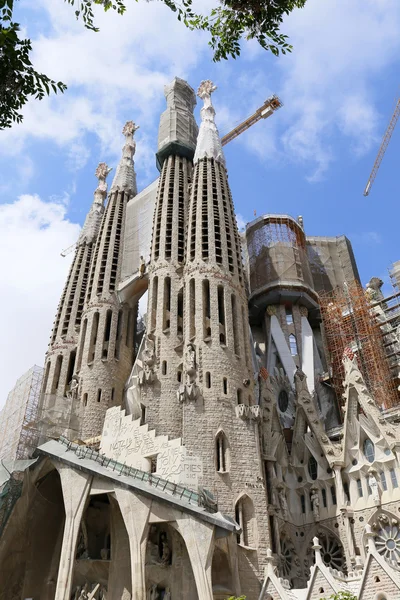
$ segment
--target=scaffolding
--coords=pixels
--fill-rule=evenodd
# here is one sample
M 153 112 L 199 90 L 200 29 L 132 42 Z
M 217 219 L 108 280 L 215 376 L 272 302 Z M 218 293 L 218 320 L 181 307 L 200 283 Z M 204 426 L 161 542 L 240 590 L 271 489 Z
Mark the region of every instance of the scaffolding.
M 39 367 L 35 365 L 21 377 L 17 381 L 15 386 L 8 395 L 5 406 L 0 412 L 0 459 L 23 459 L 28 458 L 38 444 L 39 434 L 36 425 L 38 418 L 40 393 L 43 374 L 43 368 Z
M 246 226 L 246 237 L 250 286 L 252 292 L 270 286 L 284 285 L 289 286 L 305 286 L 312 289 L 313 285 L 307 253 L 305 235 L 301 225 L 288 215 L 264 215 Z
M 343 391 L 344 370 L 343 361 L 344 356 L 355 357 L 368 389 L 376 403 L 383 408 L 390 408 L 398 404 L 399 400 L 395 382 L 393 378 L 385 350 L 385 334 L 382 330 L 383 323 L 379 319 L 373 305 L 369 302 L 363 289 L 356 281 L 352 281 L 333 291 L 320 294 L 320 302 L 328 360 L 330 361 L 330 378 L 340 403 L 342 399 Z

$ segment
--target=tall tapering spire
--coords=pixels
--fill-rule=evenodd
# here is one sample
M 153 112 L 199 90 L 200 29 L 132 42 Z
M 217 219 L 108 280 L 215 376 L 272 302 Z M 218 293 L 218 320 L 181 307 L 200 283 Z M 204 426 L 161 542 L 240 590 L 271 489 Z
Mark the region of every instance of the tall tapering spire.
M 136 148 L 136 143 L 134 139 L 134 133 L 140 128 L 132 121 L 128 121 L 125 125 L 122 131 L 126 138 L 123 148 L 122 157 L 117 169 L 111 188 L 110 192 L 117 190 L 128 192 L 133 195 L 137 195 L 136 176 L 133 158 Z
M 79 246 L 85 243 L 90 244 L 96 239 L 99 229 L 101 220 L 104 210 L 104 203 L 107 193 L 107 187 L 106 178 L 111 170 L 105 162 L 100 162 L 94 174 L 98 180 L 98 185 L 94 193 L 94 200 L 86 219 L 78 240 L 77 245 Z
M 201 158 L 213 158 L 225 166 L 225 159 L 218 130 L 215 123 L 215 110 L 211 101 L 211 94 L 218 88 L 209 80 L 203 80 L 198 89 L 197 95 L 205 102 L 200 112 L 202 121 L 200 127 L 194 159 L 195 165 Z

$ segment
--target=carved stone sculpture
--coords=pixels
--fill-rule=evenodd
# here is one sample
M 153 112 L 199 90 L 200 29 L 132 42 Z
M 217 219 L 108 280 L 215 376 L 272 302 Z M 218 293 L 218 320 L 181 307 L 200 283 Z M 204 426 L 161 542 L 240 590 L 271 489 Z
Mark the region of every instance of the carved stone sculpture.
M 154 375 L 153 368 L 155 360 L 155 345 L 153 340 L 147 335 L 146 336 L 142 355 L 143 367 L 138 376 L 140 386 L 146 383 L 150 383 L 154 380 Z
M 79 377 L 76 375 L 74 375 L 71 380 L 69 384 L 69 389 L 67 392 L 67 397 L 71 399 L 76 399 L 78 396 L 79 381 Z
M 370 470 L 369 473 L 368 481 L 369 489 L 370 487 L 372 497 L 374 501 L 375 502 L 379 504 L 380 502 L 380 493 L 379 488 L 376 477 L 375 478 L 374 471 Z
M 159 596 L 156 583 L 155 585 L 154 583 L 150 589 L 149 598 L 149 600 L 158 600 Z
M 311 496 L 310 498 L 312 506 L 314 518 L 316 522 L 319 522 L 320 518 L 320 512 L 319 508 L 320 506 L 318 488 L 313 487 L 315 488 L 311 488 Z
M 276 486 L 281 512 L 284 519 L 287 519 L 288 515 L 288 506 L 284 487 L 281 483 L 280 485 Z
M 298 397 L 303 392 L 305 392 L 309 396 L 309 392 L 307 384 L 307 377 L 305 373 L 299 368 L 298 367 L 294 375 L 294 380 L 296 392 Z
M 164 566 L 169 566 L 171 561 L 171 549 L 168 543 L 167 537 L 166 534 L 162 534 L 161 539 L 162 548 L 161 563 Z
M 195 346 L 190 342 L 186 347 L 184 361 L 184 370 L 186 379 L 186 383 L 182 383 L 179 387 L 177 393 L 177 398 L 180 403 L 187 402 L 195 402 L 201 398 L 201 391 L 196 382 L 197 369 L 196 358 L 196 351 Z
M 163 600 L 171 600 L 171 596 L 170 589 L 168 586 L 165 590 Z
M 146 271 L 146 265 L 145 260 L 143 256 L 140 256 L 139 274 L 141 278 L 143 277 Z

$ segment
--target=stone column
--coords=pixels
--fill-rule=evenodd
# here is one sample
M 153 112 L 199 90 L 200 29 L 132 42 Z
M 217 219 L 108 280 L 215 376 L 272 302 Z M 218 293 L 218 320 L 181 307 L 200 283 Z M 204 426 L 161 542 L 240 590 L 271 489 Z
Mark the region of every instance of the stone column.
M 70 600 L 75 553 L 78 535 L 81 520 L 90 488 L 92 477 L 88 474 L 80 471 L 76 471 L 66 465 L 58 464 L 56 467 L 60 475 L 65 511 L 65 522 L 62 547 L 59 567 L 56 591 L 55 600 Z
M 146 600 L 145 567 L 145 556 L 147 539 L 149 527 L 148 523 L 152 501 L 144 497 L 139 497 L 129 490 L 116 488 L 115 493 L 122 515 L 129 538 L 129 543 L 131 559 L 132 593 L 132 599 L 139 600 Z
M 335 478 L 337 498 L 337 502 L 340 509 L 341 508 L 346 505 L 346 501 L 344 491 L 341 470 L 341 466 L 337 465 L 334 465 Z
M 232 534 L 227 537 L 227 543 L 230 563 L 232 575 L 232 579 L 233 591 L 238 598 L 241 594 L 241 589 L 239 573 L 238 554 L 238 546 L 235 538 L 235 534 Z
M 176 528 L 184 539 L 193 571 L 199 599 L 204 600 L 213 600 L 212 584 L 211 573 L 212 559 L 214 547 L 214 527 L 206 523 L 198 521 L 189 516 L 184 516 L 176 520 Z
M 356 554 L 354 541 L 352 527 L 351 523 L 351 519 L 353 516 L 353 511 L 348 509 L 341 509 L 346 536 L 347 544 L 347 553 L 349 560 L 349 570 L 353 564 L 354 566 Z

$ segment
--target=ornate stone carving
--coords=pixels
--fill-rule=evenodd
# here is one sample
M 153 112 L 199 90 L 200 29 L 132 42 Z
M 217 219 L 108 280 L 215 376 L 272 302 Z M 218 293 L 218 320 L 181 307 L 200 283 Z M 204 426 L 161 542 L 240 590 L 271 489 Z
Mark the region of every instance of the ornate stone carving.
M 134 133 L 140 128 L 132 121 L 127 121 L 124 126 L 122 131 L 123 135 L 128 136 L 134 135 Z
M 202 121 L 199 132 L 194 160 L 195 163 L 202 158 L 212 158 L 225 166 L 225 160 L 222 149 L 221 140 L 215 122 L 215 110 L 211 101 L 211 94 L 218 88 L 209 80 L 203 80 L 199 86 L 197 95 L 205 102 L 200 112 Z
M 79 383 L 79 378 L 77 375 L 73 375 L 73 376 L 69 384 L 69 389 L 67 392 L 67 398 L 74 399 L 72 400 L 77 399 L 78 395 Z
M 285 490 L 283 484 L 278 484 L 276 487 L 279 502 L 280 510 L 281 508 L 282 517 L 286 520 L 288 517 L 288 507 Z
M 374 501 L 378 504 L 380 503 L 380 492 L 377 480 L 375 476 L 375 472 L 373 469 L 369 469 L 368 484 L 371 491 L 371 494 Z
M 134 163 L 133 159 L 136 149 L 136 143 L 133 136 L 139 128 L 133 121 L 128 121 L 125 125 L 122 131 L 126 138 L 123 148 L 121 161 L 118 165 L 114 179 L 111 188 L 111 192 L 117 189 L 126 190 L 136 195 L 136 177 L 134 169 Z
M 155 361 L 155 346 L 154 342 L 149 335 L 146 335 L 142 357 L 143 366 L 140 370 L 138 374 L 138 380 L 140 385 L 149 384 L 154 380 L 154 372 L 153 368 Z
M 255 405 L 249 406 L 242 404 L 235 406 L 236 416 L 244 420 L 248 420 L 250 419 L 259 421 L 262 417 L 263 413 L 262 409 L 259 405 Z
M 319 498 L 319 491 L 317 487 L 312 487 L 311 490 L 311 496 L 310 498 L 312 506 L 313 511 L 313 515 L 316 522 L 319 522 L 320 518 L 320 514 L 319 505 L 320 507 Z
M 239 418 L 243 419 L 247 419 L 248 417 L 248 408 L 247 406 L 243 404 L 240 404 L 235 407 L 236 416 Z
M 180 403 L 187 402 L 195 402 L 201 398 L 201 391 L 196 382 L 197 371 L 196 352 L 194 344 L 190 343 L 186 347 L 184 359 L 184 371 L 186 379 L 186 382 L 180 385 L 177 392 L 177 398 Z
M 162 548 L 161 559 L 161 564 L 165 567 L 170 565 L 171 563 L 171 549 L 169 544 L 168 541 L 166 533 L 162 533 L 160 539 Z
M 299 311 L 301 316 L 304 317 L 308 317 L 308 309 L 304 306 L 300 306 Z

